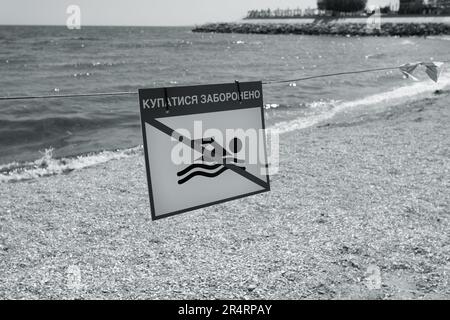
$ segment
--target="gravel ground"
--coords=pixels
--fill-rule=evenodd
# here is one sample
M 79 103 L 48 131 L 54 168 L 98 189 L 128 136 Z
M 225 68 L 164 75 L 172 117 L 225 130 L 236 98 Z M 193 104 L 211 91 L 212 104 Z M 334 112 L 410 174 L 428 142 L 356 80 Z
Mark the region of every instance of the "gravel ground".
M 281 136 L 280 172 L 272 178 L 271 192 L 152 222 L 150 217 L 143 155 L 61 175 L 24 182 L 0 184 L 0 298 L 63 299 L 154 298 L 323 299 L 361 298 L 366 299 L 419 299 L 450 298 L 450 216 L 450 124 L 449 94 L 438 97 L 392 107 L 370 113 L 348 113 L 337 116 L 332 122 Z M 378 271 L 381 282 L 370 285 Z

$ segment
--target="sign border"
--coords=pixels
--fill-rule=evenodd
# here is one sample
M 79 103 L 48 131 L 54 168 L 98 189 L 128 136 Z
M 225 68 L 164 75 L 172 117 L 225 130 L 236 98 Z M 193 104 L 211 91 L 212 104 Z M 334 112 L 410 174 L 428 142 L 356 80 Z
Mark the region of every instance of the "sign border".
M 238 199 L 270 191 L 270 180 L 268 172 L 267 150 L 265 150 L 265 159 L 267 171 L 266 179 L 267 187 L 260 190 L 247 193 L 199 205 L 186 208 L 160 215 L 155 215 L 155 210 L 150 168 L 148 153 L 147 135 L 146 134 L 145 124 L 147 123 L 142 115 L 142 109 L 141 92 L 149 89 L 139 89 L 139 98 L 140 114 L 141 126 L 143 137 L 144 154 L 148 188 L 151 213 L 152 222 L 153 221 L 169 217 L 191 211 Z M 260 108 L 262 130 L 266 131 L 263 103 L 260 106 L 243 108 L 245 109 L 256 108 Z M 212 113 L 233 110 L 239 110 L 239 108 L 231 107 L 230 109 L 218 111 L 205 111 L 200 113 Z M 252 84 L 258 84 L 262 89 L 262 84 L 261 80 L 256 82 L 246 82 L 240 83 L 241 85 Z M 221 84 L 201 85 L 191 87 L 229 85 L 229 83 L 225 83 Z M 263 138 L 264 147 L 267 148 L 266 143 L 266 138 L 264 133 Z M 263 93 L 261 89 L 261 101 L 263 98 Z M 190 86 L 184 86 L 185 89 Z M 158 90 L 162 88 L 154 88 Z M 179 87 L 171 87 L 174 88 L 181 88 Z M 199 114 L 199 112 L 194 113 Z

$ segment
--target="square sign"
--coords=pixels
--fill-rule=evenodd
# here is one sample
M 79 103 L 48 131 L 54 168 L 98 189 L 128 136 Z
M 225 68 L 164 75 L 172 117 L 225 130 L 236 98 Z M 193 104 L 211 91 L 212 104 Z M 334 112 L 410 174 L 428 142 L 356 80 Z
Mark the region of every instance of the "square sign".
M 265 139 L 265 133 L 262 86 L 261 82 L 251 82 L 193 86 L 146 89 L 139 89 L 140 110 L 151 211 L 153 220 L 243 197 L 252 195 L 270 190 Z

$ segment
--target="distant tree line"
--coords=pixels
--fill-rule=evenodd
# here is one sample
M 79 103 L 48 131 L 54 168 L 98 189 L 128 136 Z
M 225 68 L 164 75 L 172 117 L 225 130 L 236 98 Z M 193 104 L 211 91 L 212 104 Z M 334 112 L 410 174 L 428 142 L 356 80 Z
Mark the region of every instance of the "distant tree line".
M 357 12 L 362 11 L 366 8 L 367 0 L 317 0 L 318 10 L 323 10 L 335 12 Z
M 264 10 L 250 10 L 247 15 L 247 19 L 287 18 L 292 18 L 316 16 L 352 16 L 359 15 L 363 13 L 371 15 L 374 11 L 366 9 L 367 0 L 317 0 L 317 8 L 299 9 L 278 9 L 274 10 L 268 9 Z M 398 0 L 400 1 L 379 8 L 381 14 L 427 14 L 438 15 L 450 13 L 450 0 L 430 0 L 426 2 L 423 0 Z
M 399 14 L 434 14 L 438 15 L 450 13 L 450 0 L 430 0 L 426 2 L 423 0 L 400 0 Z
M 410 0 L 408 1 L 400 1 L 400 5 L 399 14 L 421 14 L 423 11 L 425 7 L 424 1 L 422 0 Z

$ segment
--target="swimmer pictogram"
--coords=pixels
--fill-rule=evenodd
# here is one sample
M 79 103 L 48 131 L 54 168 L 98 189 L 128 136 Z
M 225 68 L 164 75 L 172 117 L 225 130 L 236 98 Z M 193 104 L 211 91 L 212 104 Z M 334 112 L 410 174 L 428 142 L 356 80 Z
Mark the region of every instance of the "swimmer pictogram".
M 197 176 L 212 178 L 216 177 L 229 169 L 224 165 L 231 164 L 243 170 L 246 170 L 245 166 L 238 165 L 244 163 L 244 160 L 237 158 L 236 154 L 242 149 L 242 143 L 239 138 L 236 137 L 230 141 L 230 148 L 231 152 L 225 149 L 212 138 L 194 140 L 194 146 L 198 151 L 202 153 L 202 156 L 195 160 L 195 162 L 178 172 L 177 175 L 179 177 L 178 184 L 182 184 Z

